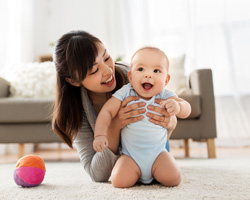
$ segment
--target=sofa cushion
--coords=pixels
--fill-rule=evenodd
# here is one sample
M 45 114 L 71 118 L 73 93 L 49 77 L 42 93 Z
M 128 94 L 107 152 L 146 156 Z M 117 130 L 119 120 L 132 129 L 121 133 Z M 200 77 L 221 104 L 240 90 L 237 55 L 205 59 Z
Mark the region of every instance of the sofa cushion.
M 198 118 L 201 114 L 201 100 L 200 95 L 188 94 L 186 95 L 179 95 L 179 97 L 184 99 L 185 100 L 190 103 L 191 107 L 191 113 L 189 117 L 187 118 L 189 119 Z
M 0 97 L 7 97 L 9 93 L 9 87 L 10 83 L 4 79 L 0 77 Z
M 0 98 L 0 123 L 7 123 L 5 124 L 14 123 L 35 123 L 48 122 L 51 120 L 51 116 L 53 111 L 53 100 L 51 99 L 41 99 L 17 98 L 12 98 L 8 97 L 10 98 Z
M 49 122 L 51 121 L 51 117 L 53 110 L 53 99 L 43 99 L 17 98 L 0 98 L 0 123 L 32 123 Z M 201 114 L 201 105 L 200 96 L 198 95 L 188 94 L 190 95 L 180 95 L 179 97 L 184 99 L 190 103 L 192 110 L 190 115 L 188 119 L 198 118 Z

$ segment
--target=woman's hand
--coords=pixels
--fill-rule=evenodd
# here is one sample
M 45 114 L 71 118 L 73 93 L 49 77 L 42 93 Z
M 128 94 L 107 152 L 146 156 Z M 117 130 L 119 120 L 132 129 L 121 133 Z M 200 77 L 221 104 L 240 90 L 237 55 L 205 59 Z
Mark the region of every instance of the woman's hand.
M 175 115 L 171 116 L 169 114 L 165 108 L 163 108 L 155 106 L 148 106 L 148 109 L 152 111 L 156 112 L 162 115 L 162 116 L 157 115 L 150 112 L 147 113 L 147 116 L 150 118 L 149 121 L 155 124 L 165 127 L 168 131 L 168 138 L 170 137 L 177 124 L 177 119 Z M 159 103 L 164 100 L 159 99 L 156 99 L 155 102 L 159 104 L 161 104 Z
M 116 123 L 116 125 L 120 127 L 120 129 L 124 128 L 127 125 L 131 123 L 136 122 L 144 118 L 143 117 L 143 116 L 139 114 L 145 113 L 146 109 L 141 107 L 144 107 L 146 104 L 144 102 L 134 103 L 130 105 L 127 106 L 128 103 L 132 101 L 139 100 L 139 97 L 133 96 L 129 96 L 131 97 L 128 97 L 122 102 L 121 107 L 118 113 L 114 119 L 113 118 L 112 123 Z M 140 115 L 141 116 L 136 116 L 136 115 Z
M 125 99 L 122 103 L 119 111 L 115 117 L 112 121 L 110 127 L 109 125 L 108 133 L 107 137 L 108 137 L 109 144 L 109 148 L 112 152 L 116 154 L 118 150 L 119 143 L 120 137 L 120 130 L 130 123 L 132 123 L 140 120 L 144 118 L 141 114 L 146 112 L 146 109 L 144 108 L 145 104 L 144 102 L 137 103 L 133 103 L 133 104 L 127 106 L 128 103 L 135 100 L 138 100 L 139 98 L 135 96 L 130 96 Z M 136 116 L 136 115 L 140 115 L 141 116 Z

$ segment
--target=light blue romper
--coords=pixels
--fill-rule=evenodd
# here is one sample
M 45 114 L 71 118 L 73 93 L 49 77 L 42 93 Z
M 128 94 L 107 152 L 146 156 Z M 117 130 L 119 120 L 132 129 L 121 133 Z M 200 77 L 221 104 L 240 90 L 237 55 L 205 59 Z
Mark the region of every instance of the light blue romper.
M 146 184 L 151 183 L 153 179 L 152 172 L 152 167 L 154 162 L 158 156 L 161 152 L 166 151 L 167 133 L 167 129 L 161 126 L 152 123 L 147 120 L 150 119 L 146 116 L 147 110 L 147 105 L 154 105 L 159 107 L 161 106 L 153 101 L 156 99 L 166 99 L 172 96 L 177 96 L 174 92 L 164 89 L 162 92 L 153 97 L 148 101 L 140 98 L 138 101 L 133 101 L 128 104 L 139 102 L 146 102 L 144 117 L 143 119 L 137 122 L 129 124 L 124 128 L 122 129 L 121 133 L 122 153 L 127 155 L 131 157 L 138 165 L 141 171 L 140 181 Z M 135 91 L 130 84 L 125 85 L 112 96 L 122 101 L 129 96 L 138 96 Z M 159 114 L 158 112 L 154 114 Z

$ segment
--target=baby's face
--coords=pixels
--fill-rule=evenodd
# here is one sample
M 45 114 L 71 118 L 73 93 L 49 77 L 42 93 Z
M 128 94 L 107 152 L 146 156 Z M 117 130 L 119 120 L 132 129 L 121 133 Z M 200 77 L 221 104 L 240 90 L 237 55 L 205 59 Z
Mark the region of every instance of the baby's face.
M 131 62 L 131 69 L 128 75 L 131 84 L 140 97 L 147 100 L 151 99 L 156 94 L 160 93 L 167 83 L 170 77 L 168 74 L 168 62 L 165 56 L 160 52 L 156 50 L 148 49 L 144 49 L 135 54 Z

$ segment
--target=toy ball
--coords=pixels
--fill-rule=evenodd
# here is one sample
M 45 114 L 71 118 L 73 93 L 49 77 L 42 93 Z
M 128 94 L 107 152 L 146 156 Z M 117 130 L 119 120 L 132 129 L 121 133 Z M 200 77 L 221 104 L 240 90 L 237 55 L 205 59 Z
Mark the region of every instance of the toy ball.
M 32 187 L 37 186 L 41 184 L 44 178 L 46 170 L 44 161 L 43 160 L 40 156 L 32 155 L 28 155 L 19 159 L 16 164 L 14 174 L 14 180 L 17 185 L 24 187 Z

